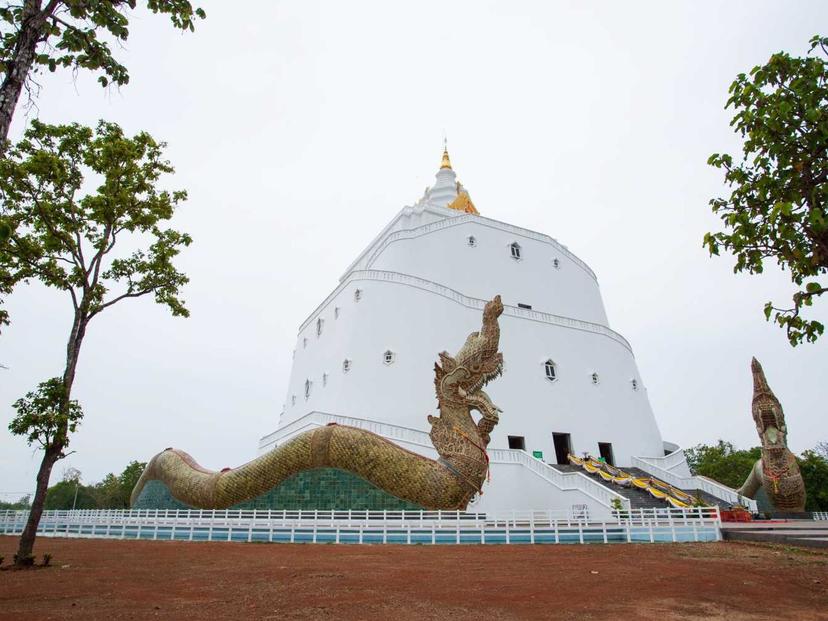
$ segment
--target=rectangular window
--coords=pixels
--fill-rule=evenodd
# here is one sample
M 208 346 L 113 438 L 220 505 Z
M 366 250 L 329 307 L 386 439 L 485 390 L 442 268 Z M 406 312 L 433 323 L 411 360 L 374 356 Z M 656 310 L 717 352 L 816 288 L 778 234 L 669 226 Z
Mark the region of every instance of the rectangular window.
M 599 442 L 598 444 L 600 457 L 609 465 L 614 465 L 614 460 L 612 447 L 612 443 Z
M 525 438 L 522 436 L 508 436 L 508 445 L 509 449 L 525 450 Z
M 532 306 L 527 304 L 521 303 L 519 303 L 516 305 L 520 308 L 531 310 L 532 308 Z
M 568 464 L 568 455 L 572 453 L 570 433 L 552 433 L 556 457 L 556 463 L 560 465 L 564 465 Z

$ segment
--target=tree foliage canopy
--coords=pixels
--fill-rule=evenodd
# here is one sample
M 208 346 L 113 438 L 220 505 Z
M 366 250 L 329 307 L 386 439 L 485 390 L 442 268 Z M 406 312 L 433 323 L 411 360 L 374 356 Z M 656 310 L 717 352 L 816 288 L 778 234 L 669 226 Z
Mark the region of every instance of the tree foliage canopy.
M 25 436 L 29 445 L 38 444 L 41 448 L 46 449 L 54 445 L 56 439 L 66 430 L 67 439 L 63 444 L 64 449 L 68 444 L 68 434 L 75 431 L 83 416 L 82 409 L 76 400 L 72 400 L 65 404 L 66 393 L 62 378 L 52 378 L 39 384 L 36 390 L 30 392 L 13 404 L 16 414 L 9 424 L 9 429 L 13 434 Z
M 21 497 L 18 501 L 14 502 L 0 501 L 0 510 L 27 510 L 31 508 L 31 495 L 26 495 Z
M 706 476 L 737 490 L 745 481 L 756 461 L 761 458 L 761 447 L 754 447 L 748 450 L 737 450 L 732 443 L 720 440 L 714 445 L 700 444 L 685 451 L 688 463 L 693 474 Z M 814 450 L 805 450 L 797 459 L 806 490 L 806 511 L 828 511 L 828 443 L 818 443 Z
M 33 121 L 23 140 L 11 147 L 0 161 L 0 224 L 8 230 L 7 240 L 0 242 L 0 295 L 10 293 L 17 284 L 34 279 L 70 294 L 77 322 L 86 323 L 108 307 L 124 299 L 153 294 L 157 302 L 168 306 L 174 315 L 187 316 L 188 312 L 178 292 L 189 279 L 171 263 L 182 247 L 191 244 L 190 236 L 160 225 L 171 218 L 177 204 L 186 198 L 186 192 L 161 190 L 157 186 L 161 175 L 174 172 L 170 164 L 162 158 L 164 145 L 143 132 L 129 139 L 118 125 L 101 121 L 95 130 L 76 124 L 55 126 Z M 117 242 L 125 238 L 145 246 L 113 257 Z M 0 310 L 0 325 L 9 321 L 7 315 Z
M 44 7 L 42 1 L 19 0 L 0 4 L 0 72 L 8 72 L 21 44 L 21 35 L 27 20 L 38 22 L 38 47 L 34 65 L 53 71 L 60 67 L 69 67 L 99 72 L 98 80 L 104 87 L 111 83 L 122 85 L 129 83 L 128 69 L 113 56 L 108 39 L 122 43 L 129 38 L 129 11 L 136 8 L 138 0 L 48 0 Z M 207 17 L 202 8 L 195 8 L 187 0 L 147 0 L 144 4 L 152 13 L 168 15 L 173 25 L 182 30 L 194 30 L 195 19 Z
M 716 445 L 706 445 L 700 444 L 685 451 L 689 467 L 694 474 L 706 476 L 732 488 L 739 488 L 744 482 L 756 462 L 761 456 L 760 448 L 756 447 L 749 450 L 737 450 L 732 443 L 719 440 Z
M 89 488 L 83 485 L 78 481 L 63 480 L 48 488 L 44 505 L 45 510 L 95 509 L 98 508 L 96 500 Z
M 130 494 L 147 464 L 143 462 L 131 461 L 119 475 L 112 473 L 107 474 L 100 482 L 86 485 L 81 482 L 80 477 L 71 479 L 65 479 L 48 488 L 45 504 L 45 509 L 59 509 L 64 510 L 71 509 L 74 502 L 77 509 L 129 509 Z M 77 490 L 77 500 L 74 499 Z
M 711 199 L 712 210 L 722 218 L 726 231 L 705 234 L 704 243 L 712 255 L 724 249 L 736 255 L 735 272 L 762 273 L 765 259 L 773 259 L 789 273 L 798 290 L 793 296 L 792 308 L 779 308 L 769 301 L 765 306 L 765 316 L 786 329 L 790 343 L 795 346 L 805 340 L 813 343 L 824 331 L 823 323 L 803 316 L 802 311 L 828 290 L 828 283 L 823 279 L 828 271 L 828 81 L 828 38 L 812 37 L 809 55 L 801 59 L 782 52 L 773 55 L 766 65 L 754 67 L 748 75 L 740 74 L 730 87 L 726 108 L 736 111 L 731 124 L 744 141 L 741 162 L 726 154 L 712 154 L 707 163 L 725 171 L 725 181 L 732 189 L 730 197 Z
M 822 454 L 817 450 L 805 450 L 798 459 L 800 469 L 806 488 L 806 511 L 828 511 L 828 455 Z

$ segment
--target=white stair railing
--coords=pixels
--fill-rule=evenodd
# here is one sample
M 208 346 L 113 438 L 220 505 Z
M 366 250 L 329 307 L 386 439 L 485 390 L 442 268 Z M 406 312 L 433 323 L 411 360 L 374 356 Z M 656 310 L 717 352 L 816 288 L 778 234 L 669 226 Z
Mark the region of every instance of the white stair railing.
M 758 512 L 758 507 L 756 501 L 739 495 L 737 491 L 713 480 L 699 475 L 685 477 L 677 475 L 642 458 L 632 457 L 632 465 L 673 486 L 683 490 L 692 491 L 698 489 L 703 491 L 730 504 L 743 504 L 752 512 Z
M 630 500 L 580 472 L 563 472 L 553 467 L 521 450 L 511 449 L 489 449 L 488 453 L 492 463 L 516 463 L 528 468 L 535 474 L 563 491 L 577 490 L 585 494 L 605 507 L 613 510 L 614 500 L 620 502 L 623 510 L 631 510 Z

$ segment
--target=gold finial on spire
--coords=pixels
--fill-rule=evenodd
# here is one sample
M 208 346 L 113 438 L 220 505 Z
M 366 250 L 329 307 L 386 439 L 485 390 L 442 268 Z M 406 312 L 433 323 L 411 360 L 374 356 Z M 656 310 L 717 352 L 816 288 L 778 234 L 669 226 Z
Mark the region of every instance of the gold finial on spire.
M 452 168 L 447 149 L 447 140 L 444 136 L 444 150 L 443 154 L 440 168 L 443 169 L 452 169 Z

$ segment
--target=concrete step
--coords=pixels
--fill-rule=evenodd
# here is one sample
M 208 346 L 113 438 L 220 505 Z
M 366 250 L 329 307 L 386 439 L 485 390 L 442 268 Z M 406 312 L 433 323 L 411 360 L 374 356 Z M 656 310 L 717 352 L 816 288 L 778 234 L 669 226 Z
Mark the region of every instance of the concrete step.
M 603 480 L 599 475 L 586 472 L 583 468 L 570 464 L 563 465 L 553 464 L 548 465 L 563 472 L 580 472 L 609 489 L 628 499 L 633 510 L 644 508 L 662 508 L 670 505 L 666 501 L 657 499 L 653 497 L 647 492 L 634 487 L 623 487 Z M 625 469 L 624 470 L 635 476 L 650 476 L 631 472 L 635 468 Z
M 789 521 L 761 521 L 742 523 L 722 523 L 722 535 L 724 540 L 733 541 L 749 541 L 802 546 L 828 549 L 828 524 L 824 521 L 802 520 Z
M 686 493 L 690 494 L 703 501 L 709 506 L 718 506 L 725 509 L 731 506 L 729 502 L 712 495 L 699 489 L 681 489 Z M 621 469 L 635 477 L 652 477 L 658 479 L 658 476 L 655 475 L 639 468 L 631 467 Z
M 591 474 L 585 471 L 582 467 L 571 464 L 560 465 L 556 464 L 549 464 L 554 468 L 566 472 L 581 472 L 630 500 L 633 509 L 642 508 L 659 508 L 667 506 L 671 506 L 667 501 L 654 498 L 648 492 L 633 487 L 627 488 L 605 481 L 597 474 Z M 703 501 L 709 506 L 718 506 L 729 509 L 730 503 L 700 490 L 681 490 L 696 497 Z M 658 477 L 637 467 L 618 467 L 623 471 L 635 477 Z

